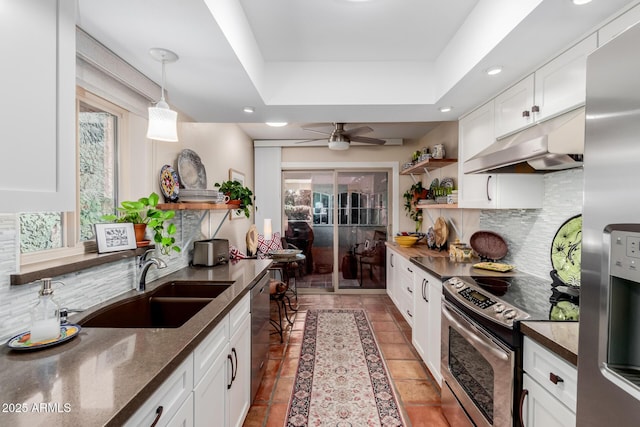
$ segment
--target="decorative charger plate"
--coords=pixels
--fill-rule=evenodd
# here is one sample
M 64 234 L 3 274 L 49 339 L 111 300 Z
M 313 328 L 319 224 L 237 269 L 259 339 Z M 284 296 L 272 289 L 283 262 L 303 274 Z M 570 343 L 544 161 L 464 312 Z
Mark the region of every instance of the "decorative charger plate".
M 553 239 L 551 249 L 551 262 L 556 274 L 565 285 L 576 287 L 580 287 L 581 251 L 582 225 L 582 216 L 580 214 L 570 218 L 562 224 L 556 233 Z
M 435 234 L 435 244 L 439 247 L 443 247 L 447 240 L 448 236 L 448 227 L 444 218 L 442 217 L 438 217 L 435 222 L 433 227 Z
M 508 251 L 508 247 L 506 241 L 498 234 L 491 231 L 478 231 L 473 233 L 470 239 L 469 243 L 473 250 L 482 258 L 492 260 L 498 260 L 504 258 Z
M 176 172 L 171 165 L 165 165 L 161 168 L 160 177 L 160 183 L 161 191 L 165 198 L 170 201 L 174 202 L 178 200 L 179 194 L 179 181 L 178 176 Z
M 75 337 L 81 329 L 79 325 L 67 323 L 60 325 L 60 338 L 34 343 L 30 342 L 30 331 L 24 332 L 13 337 L 6 343 L 8 347 L 14 350 L 26 351 L 31 350 L 37 350 L 57 345 L 67 341 Z
M 191 189 L 206 189 L 206 172 L 201 160 L 197 153 L 189 149 L 183 149 L 178 156 L 178 171 L 181 182 L 184 188 Z
M 443 178 L 440 182 L 440 187 L 453 189 L 454 187 L 454 182 L 453 178 L 447 177 L 445 178 Z

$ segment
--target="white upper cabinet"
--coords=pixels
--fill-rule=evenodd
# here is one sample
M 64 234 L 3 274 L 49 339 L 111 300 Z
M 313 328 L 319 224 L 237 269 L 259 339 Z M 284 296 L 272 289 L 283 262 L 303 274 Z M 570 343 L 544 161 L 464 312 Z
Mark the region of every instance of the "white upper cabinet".
M 640 5 L 637 5 L 626 12 L 598 30 L 598 46 L 601 46 L 616 37 L 627 29 L 640 21 Z
M 543 175 L 535 174 L 495 174 L 491 173 L 471 174 L 464 174 L 464 162 L 495 142 L 494 125 L 494 111 L 497 111 L 497 97 L 494 104 L 493 100 L 475 110 L 459 120 L 459 154 L 458 171 L 459 183 L 458 208 L 495 209 L 511 209 L 542 208 L 543 188 Z
M 19 1 L 3 2 L 2 9 L 3 18 L 0 27 L 0 48 L 4 64 L 0 69 L 0 92 L 5 100 L 0 106 L 0 113 L 4 144 L 3 157 L 4 175 L 7 179 L 0 180 L 0 198 L 3 202 L 1 212 L 40 211 L 70 211 L 75 209 L 75 179 L 76 175 L 75 140 L 75 28 L 76 0 L 54 1 Z
M 531 108 L 534 104 L 534 76 L 531 75 L 524 79 L 503 92 L 495 98 L 495 137 L 500 138 L 500 137 L 524 128 L 534 123 L 531 113 Z
M 535 72 L 535 91 L 532 115 L 535 121 L 542 121 L 575 108 L 584 104 L 586 97 L 586 56 L 597 48 L 597 37 L 595 33 L 564 53 Z
M 586 58 L 597 46 L 597 35 L 593 34 L 571 48 L 542 67 L 535 72 L 503 92 L 495 98 L 495 135 L 498 139 L 523 129 L 535 123 L 543 121 L 580 106 L 585 103 L 586 73 Z

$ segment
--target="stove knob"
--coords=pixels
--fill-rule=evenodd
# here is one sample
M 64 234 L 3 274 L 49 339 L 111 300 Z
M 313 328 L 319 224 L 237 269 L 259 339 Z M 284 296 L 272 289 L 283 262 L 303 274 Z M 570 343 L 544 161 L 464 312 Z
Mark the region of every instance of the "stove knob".
M 513 319 L 516 317 L 517 313 L 514 309 L 508 309 L 503 312 L 503 317 L 508 320 Z
M 462 281 L 458 281 L 460 282 L 455 283 L 454 287 L 457 289 L 461 289 L 465 287 L 465 285 Z
M 504 311 L 505 310 L 505 306 L 501 303 L 497 303 L 494 307 L 494 311 L 497 313 L 500 313 Z

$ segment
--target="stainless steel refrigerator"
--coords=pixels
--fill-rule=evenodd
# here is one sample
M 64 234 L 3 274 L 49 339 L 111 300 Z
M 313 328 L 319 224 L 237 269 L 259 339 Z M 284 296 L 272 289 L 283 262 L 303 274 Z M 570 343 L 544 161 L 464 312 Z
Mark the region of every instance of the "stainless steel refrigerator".
M 578 372 L 577 425 L 581 427 L 622 426 L 640 426 L 640 25 L 636 25 L 597 50 L 588 57 L 587 68 L 586 134 L 584 161 L 584 195 L 581 285 Z

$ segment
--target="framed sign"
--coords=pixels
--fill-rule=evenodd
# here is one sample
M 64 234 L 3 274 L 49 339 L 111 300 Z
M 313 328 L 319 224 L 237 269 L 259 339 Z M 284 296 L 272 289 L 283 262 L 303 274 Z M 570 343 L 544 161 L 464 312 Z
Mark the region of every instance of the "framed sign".
M 241 172 L 234 169 L 229 169 L 229 180 L 239 182 L 245 187 L 245 175 Z M 246 218 L 243 211 L 239 209 L 233 209 L 229 218 L 231 220 L 235 219 Z
M 134 228 L 132 223 L 99 223 L 95 225 L 94 223 L 98 253 L 102 253 L 132 249 L 136 249 L 136 242 Z

